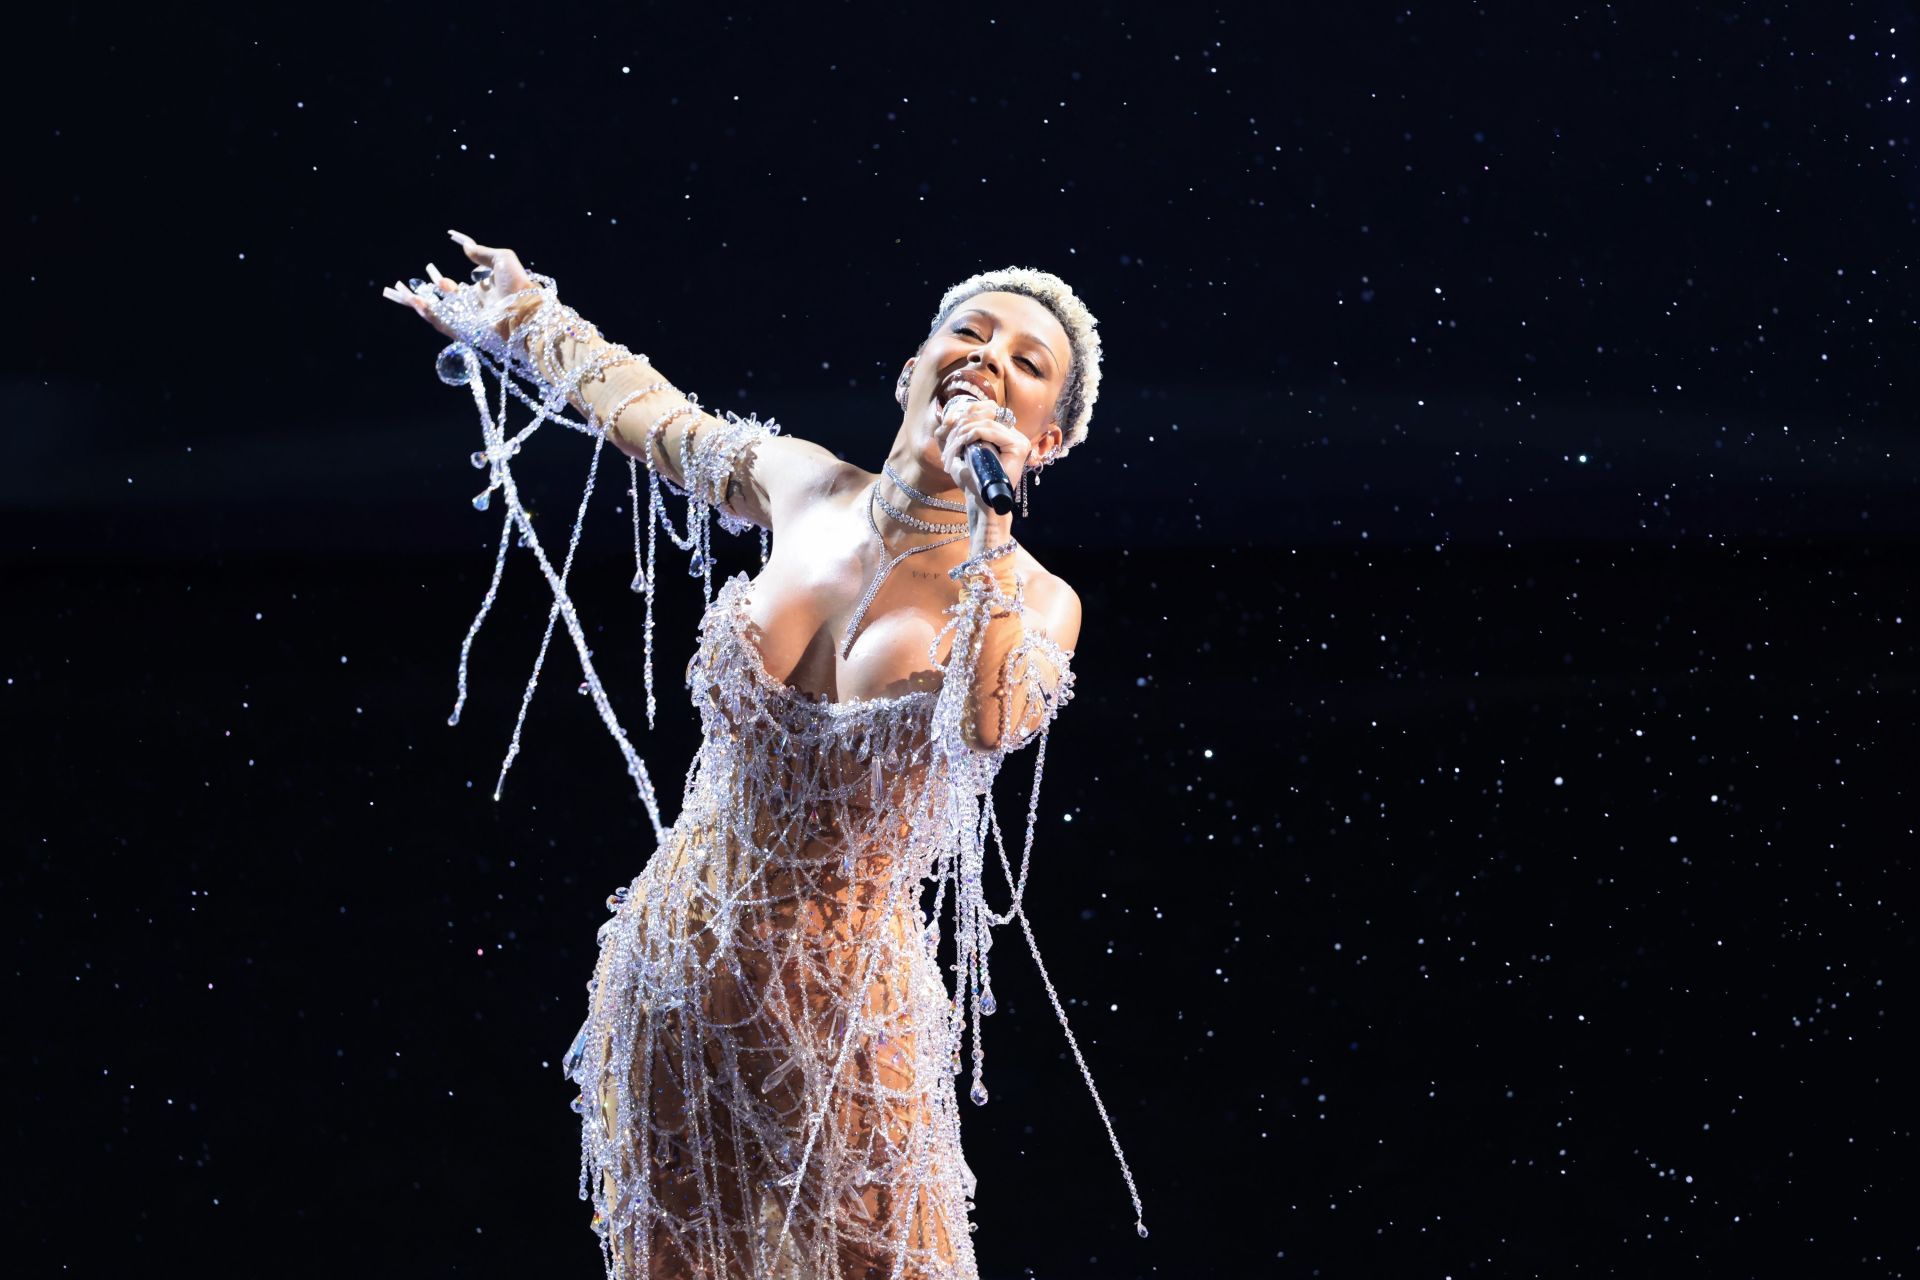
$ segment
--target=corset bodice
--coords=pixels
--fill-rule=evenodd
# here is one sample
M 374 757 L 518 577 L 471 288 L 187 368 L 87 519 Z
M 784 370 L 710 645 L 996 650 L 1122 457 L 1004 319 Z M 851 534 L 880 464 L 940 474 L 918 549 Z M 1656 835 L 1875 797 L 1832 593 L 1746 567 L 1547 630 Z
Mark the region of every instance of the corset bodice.
M 773 678 L 748 633 L 751 582 L 744 570 L 723 582 L 701 620 L 698 646 L 687 667 L 687 685 L 703 726 L 703 741 L 688 791 L 687 813 L 699 812 L 701 805 L 725 804 L 752 831 L 754 844 L 774 855 L 797 856 L 809 845 L 841 846 L 854 839 L 872 851 L 874 842 L 910 846 L 918 818 L 929 811 L 933 781 L 932 716 L 939 691 L 923 690 L 895 696 L 835 699 L 793 688 Z M 926 864 L 910 868 L 925 875 Z

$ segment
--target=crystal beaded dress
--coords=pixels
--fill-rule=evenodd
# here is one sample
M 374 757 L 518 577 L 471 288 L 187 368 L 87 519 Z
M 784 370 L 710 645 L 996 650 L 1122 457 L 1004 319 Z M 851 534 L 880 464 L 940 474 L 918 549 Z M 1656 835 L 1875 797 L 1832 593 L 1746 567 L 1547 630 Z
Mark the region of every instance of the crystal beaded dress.
M 747 607 L 752 585 L 744 573 L 725 581 L 705 615 L 687 679 L 704 731 L 678 822 L 602 927 L 591 1009 L 570 1073 L 581 1088 L 587 1168 L 618 1276 L 974 1276 L 968 1218 L 975 1177 L 962 1156 L 956 1094 L 961 1006 L 944 989 L 921 908 L 921 887 L 958 854 L 950 805 L 973 797 L 964 759 L 943 759 L 933 740 L 949 687 L 888 698 L 828 701 L 775 682 L 760 660 Z M 1065 653 L 1052 657 L 1071 688 Z
M 471 388 L 480 411 L 490 486 L 508 505 L 491 587 L 461 651 L 460 700 L 465 701 L 467 652 L 496 595 L 511 536 L 532 549 L 555 600 L 521 709 L 522 724 L 556 621 L 564 619 L 597 709 L 625 756 L 658 838 L 639 875 L 609 898 L 584 1022 L 562 1062 L 582 1121 L 581 1198 L 590 1200 L 608 1277 L 627 1280 L 975 1280 L 970 1214 L 976 1181 L 962 1154 L 957 1082 L 966 1056 L 972 1101 L 986 1103 L 981 1019 L 995 1011 L 989 963 L 993 926 L 1017 920 L 1139 1210 L 1131 1175 L 1022 908 L 1049 729 L 1073 693 L 1072 654 L 1031 626 L 999 662 L 999 689 L 1025 691 L 1023 722 L 1007 723 L 1017 699 L 1003 695 L 1003 722 L 991 750 L 968 744 L 962 731 L 992 613 L 1026 614 L 1023 580 L 1008 598 L 977 561 L 953 569 L 957 598 L 927 653 L 941 685 L 899 696 L 834 700 L 787 686 L 767 672 L 751 615 L 754 581 L 742 571 L 712 590 L 709 516 L 735 535 L 756 528 L 719 505 L 729 480 L 749 475 L 756 444 L 780 428 L 730 413 L 686 434 L 684 491 L 649 471 L 646 564 L 633 581 L 647 595 L 649 720 L 656 533 L 663 527 L 710 585 L 685 683 L 703 732 L 675 823 L 663 826 L 648 772 L 615 718 L 566 586 L 606 436 L 557 412 L 581 373 L 529 400 L 511 381 L 540 368 L 467 317 L 468 338 L 441 353 L 442 378 Z M 518 497 L 509 461 L 543 420 L 563 421 L 597 437 L 564 566 L 551 564 Z M 1008 858 L 991 793 L 1006 757 L 1037 742 L 1018 873 Z M 1012 890 L 1008 911 L 988 907 L 982 877 L 991 847 Z M 510 438 L 504 428 L 509 390 L 536 410 L 534 423 Z M 688 498 L 684 536 L 665 517 L 662 487 Z M 642 480 L 629 459 L 638 558 Z M 500 376 L 500 408 L 487 405 L 482 369 Z M 521 746 L 517 725 L 501 778 Z

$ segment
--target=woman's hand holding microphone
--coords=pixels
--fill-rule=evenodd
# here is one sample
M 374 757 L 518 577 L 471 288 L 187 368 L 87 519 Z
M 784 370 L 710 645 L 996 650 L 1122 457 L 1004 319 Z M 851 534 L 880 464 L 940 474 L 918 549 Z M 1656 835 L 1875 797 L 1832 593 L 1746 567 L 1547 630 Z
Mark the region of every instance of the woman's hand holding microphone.
M 965 393 L 953 395 L 944 406 L 934 435 L 940 446 L 942 467 L 966 495 L 971 552 L 975 555 L 1011 539 L 1012 513 L 999 514 L 984 500 L 977 477 L 966 453 L 976 443 L 993 450 L 1016 492 L 1032 445 L 1017 428 L 1013 410 Z

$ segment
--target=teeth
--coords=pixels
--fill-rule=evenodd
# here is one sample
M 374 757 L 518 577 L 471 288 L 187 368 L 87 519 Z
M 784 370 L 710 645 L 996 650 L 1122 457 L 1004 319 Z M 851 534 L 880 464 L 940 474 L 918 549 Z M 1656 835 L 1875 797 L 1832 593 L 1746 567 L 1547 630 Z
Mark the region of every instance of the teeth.
M 947 400 L 965 396 L 983 400 L 992 399 L 978 385 L 967 379 L 962 378 L 954 381 L 948 388 L 946 395 Z

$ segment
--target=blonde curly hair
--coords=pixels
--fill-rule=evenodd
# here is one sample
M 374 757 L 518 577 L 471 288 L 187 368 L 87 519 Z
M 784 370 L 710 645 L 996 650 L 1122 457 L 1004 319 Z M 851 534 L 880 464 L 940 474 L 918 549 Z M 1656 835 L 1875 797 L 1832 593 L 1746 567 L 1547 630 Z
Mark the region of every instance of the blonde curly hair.
M 1070 341 L 1069 372 L 1056 404 L 1055 414 L 1062 426 L 1062 440 L 1047 462 L 1057 461 L 1086 437 L 1101 379 L 1101 339 L 1097 329 L 1098 321 L 1068 284 L 1058 276 L 1042 270 L 1013 266 L 976 274 L 950 288 L 942 298 L 928 334 L 929 338 L 965 300 L 984 292 L 1011 292 L 1031 297 L 1046 306 L 1061 323 Z

